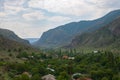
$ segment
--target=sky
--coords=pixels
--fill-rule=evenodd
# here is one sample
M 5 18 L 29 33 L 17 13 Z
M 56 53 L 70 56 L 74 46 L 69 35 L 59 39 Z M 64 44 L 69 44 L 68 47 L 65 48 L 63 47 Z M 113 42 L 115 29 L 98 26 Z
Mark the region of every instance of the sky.
M 43 33 L 44 32 L 50 29 L 72 22 L 76 22 L 82 20 L 93 20 L 101 17 L 109 12 L 113 10 L 120 9 L 120 0 L 0 0 L 0 28 L 8 29 L 14 31 L 19 37 L 24 38 L 39 38 Z

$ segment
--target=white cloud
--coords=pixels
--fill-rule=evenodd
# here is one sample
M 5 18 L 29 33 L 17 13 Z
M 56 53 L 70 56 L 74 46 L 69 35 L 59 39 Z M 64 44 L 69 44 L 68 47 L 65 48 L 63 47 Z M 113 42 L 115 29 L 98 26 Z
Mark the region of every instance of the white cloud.
M 8 29 L 13 31 L 19 36 L 23 38 L 39 38 L 42 34 L 43 32 L 49 30 L 47 29 L 51 29 L 51 26 L 53 29 L 55 25 L 52 24 L 44 25 L 44 27 L 40 27 L 38 24 L 38 26 L 32 25 L 32 23 L 29 24 L 21 22 L 16 21 L 12 22 L 14 21 L 2 21 L 4 22 L 0 23 L 0 28 Z
M 120 1 L 118 0 L 111 1 L 107 0 L 30 0 L 29 3 L 29 7 L 36 8 L 44 9 L 50 12 L 60 13 L 63 14 L 77 16 L 85 16 L 92 17 L 87 15 L 89 15 L 89 14 L 92 15 L 93 19 L 94 18 L 100 16 L 114 8 L 114 9 L 119 7 L 120 9 Z M 91 14 L 93 14 L 100 14 L 96 16 L 94 15 Z M 116 5 L 117 3 L 117 7 Z
M 86 0 L 84 1 L 89 3 L 88 4 L 94 5 L 99 8 L 113 9 L 115 9 L 120 8 L 120 1 L 118 0 L 110 0 L 112 1 L 108 0 Z
M 47 17 L 43 15 L 45 14 L 39 11 L 35 11 L 33 12 L 32 12 L 24 14 L 23 15 L 22 17 L 27 20 L 42 20 L 46 18 Z
M 3 0 L 0 7 L 2 7 L 1 10 L 2 8 L 2 12 L 7 12 L 7 14 L 14 15 L 15 15 L 19 12 L 21 12 L 25 10 L 24 6 L 23 8 L 23 4 L 24 4 L 26 0 Z
M 17 13 L 22 11 L 25 10 L 23 7 L 15 6 L 17 7 L 13 6 L 6 5 L 4 6 L 5 12 L 7 12 L 9 14 L 17 14 Z
M 14 21 L 16 22 L 8 21 L 10 22 L 3 22 L 0 24 L 0 28 L 3 28 L 8 29 L 13 31 L 18 35 L 20 35 L 18 36 L 25 38 L 23 37 L 28 37 L 35 36 L 33 37 L 39 36 L 40 33 L 39 32 L 36 28 L 31 26 L 31 25 L 24 23 L 18 22 Z M 8 25 L 9 25 L 9 26 L 8 27 Z
M 95 10 L 94 9 L 94 7 L 93 6 L 89 6 L 89 4 L 86 4 L 84 0 L 34 0 L 36 1 L 32 0 L 29 2 L 29 6 L 35 8 L 39 8 L 47 10 L 50 12 L 54 12 L 59 13 L 72 15 L 76 16 L 80 16 L 87 13 L 87 12 Z
M 8 14 L 4 12 L 0 12 L 0 17 L 4 17 Z
M 22 37 L 38 37 L 45 31 L 49 29 L 54 28 L 60 25 L 68 23 L 68 22 L 82 20 L 95 19 L 100 17 L 112 10 L 120 8 L 120 0 L 83 0 L 0 0 L 1 1 L 0 6 L 0 27 L 2 28 L 6 28 L 12 30 L 16 33 Z M 28 7 L 25 7 L 26 6 Z
M 45 20 L 49 22 L 50 24 L 50 22 L 53 23 L 53 22 L 60 23 L 67 22 L 71 20 L 71 18 L 64 16 L 49 16 L 45 15 L 42 11 L 31 10 L 31 11 L 22 15 L 23 18 L 29 21 L 33 20 L 36 21 L 40 20 L 39 21 L 41 20 Z
M 51 12 L 54 12 L 66 14 L 75 15 L 79 16 L 80 15 L 82 11 L 86 11 L 83 9 L 87 8 L 86 9 L 89 7 L 85 4 L 84 5 L 84 0 L 34 0 L 36 1 L 32 0 L 29 2 L 29 6 L 35 8 L 39 8 L 47 10 Z
M 9 5 L 14 6 L 21 6 L 27 1 L 25 0 L 7 0 L 3 1 L 6 3 L 3 4 L 7 5 L 11 6 Z
M 60 22 L 58 23 L 69 21 L 72 19 L 68 17 L 58 16 L 54 16 L 50 18 L 48 18 L 48 21 L 55 22 Z

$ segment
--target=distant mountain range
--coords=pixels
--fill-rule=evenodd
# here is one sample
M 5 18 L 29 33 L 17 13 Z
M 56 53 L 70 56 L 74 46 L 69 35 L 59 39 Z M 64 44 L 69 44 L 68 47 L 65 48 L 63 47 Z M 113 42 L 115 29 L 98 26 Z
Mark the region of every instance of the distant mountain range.
M 74 22 L 64 25 L 58 27 L 47 31 L 48 32 L 44 32 L 40 39 L 36 38 L 32 38 L 22 39 L 15 34 L 15 33 L 11 31 L 6 29 L 1 29 L 0 27 L 0 50 L 6 49 L 21 48 L 19 47 L 27 48 L 31 46 L 30 43 L 34 46 L 40 48 L 55 48 L 64 47 L 64 46 L 69 48 L 84 47 L 91 47 L 98 48 L 103 47 L 101 48 L 108 47 L 115 48 L 119 48 L 120 42 L 120 10 L 116 10 L 109 13 L 101 18 L 95 20 L 87 21 Z
M 27 40 L 32 44 L 38 40 L 40 39 L 38 38 L 25 38 L 25 40 Z
M 77 36 L 72 40 L 71 45 L 68 46 L 70 47 L 84 47 L 82 46 L 87 47 L 102 48 L 111 47 L 113 50 L 113 48 L 118 49 L 120 49 L 119 45 L 120 47 L 120 17 L 118 18 L 117 19 L 113 21 L 109 24 L 95 31 L 89 32 L 84 33 Z
M 117 18 L 120 17 L 120 10 L 117 10 L 113 11 L 109 13 L 101 18 L 95 20 L 83 21 L 78 22 L 74 22 L 64 25 L 58 27 L 47 31 L 43 33 L 43 34 L 39 40 L 34 43 L 34 46 L 45 48 L 55 48 L 63 46 L 70 44 L 73 40 L 75 36 L 79 35 L 86 32 L 92 32 L 97 30 L 106 25 L 107 25 L 113 21 Z

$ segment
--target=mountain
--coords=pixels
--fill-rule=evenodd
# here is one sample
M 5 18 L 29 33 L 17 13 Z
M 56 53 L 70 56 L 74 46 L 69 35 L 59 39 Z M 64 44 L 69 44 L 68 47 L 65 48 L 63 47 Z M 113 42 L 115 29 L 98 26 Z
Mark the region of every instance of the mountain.
M 0 35 L 0 51 L 3 50 L 10 50 L 22 48 L 28 48 L 28 46 L 20 43 L 16 41 L 6 38 Z
M 85 46 L 89 47 L 102 48 L 107 48 L 109 47 L 117 49 L 119 48 L 120 49 L 119 47 L 120 43 L 120 17 L 118 18 L 117 19 L 113 21 L 109 24 L 103 27 L 102 27 L 99 29 L 95 31 L 90 32 L 81 34 L 82 35 L 77 36 L 72 40 L 71 47 L 87 47 Z
M 30 48 L 31 46 L 29 42 L 29 41 L 22 39 L 15 34 L 14 32 L 7 29 L 1 29 L 0 27 L 0 52 L 2 50 L 6 50 L 10 49 L 14 50 L 12 49 L 24 48 L 22 49 L 26 48 Z
M 33 49 L 29 46 L 31 46 L 27 40 L 22 39 L 19 37 L 13 32 L 9 30 L 5 29 L 0 29 L 0 51 L 3 50 L 3 51 L 6 50 L 10 49 L 10 50 L 22 48 L 22 49 L 26 48 L 30 48 Z
M 9 30 L 5 29 L 0 29 L 0 60 L 10 62 L 8 61 L 12 62 L 11 61 L 13 62 L 21 60 L 21 59 L 16 57 L 20 54 L 26 53 L 24 54 L 32 54 L 34 51 L 34 53 L 38 53 L 39 51 L 31 46 L 27 40 L 22 39 L 19 37 L 13 32 Z
M 25 40 L 27 40 L 32 44 L 38 40 L 40 38 L 25 38 Z
M 99 28 L 108 24 L 120 16 L 120 10 L 117 10 L 113 11 L 109 13 L 101 18 L 94 20 L 86 21 L 74 22 L 64 25 L 58 27 L 47 31 L 43 33 L 43 34 L 40 39 L 36 42 L 35 41 L 34 46 L 45 48 L 53 48 L 60 47 L 65 45 L 70 44 L 70 43 L 75 36 L 79 34 L 82 34 L 84 32 L 89 32 L 99 29 Z
M 22 44 L 29 45 L 30 45 L 28 41 L 20 38 L 21 37 L 19 37 L 13 32 L 9 30 L 5 29 L 0 29 L 0 36 L 4 37 L 4 38 L 18 42 Z

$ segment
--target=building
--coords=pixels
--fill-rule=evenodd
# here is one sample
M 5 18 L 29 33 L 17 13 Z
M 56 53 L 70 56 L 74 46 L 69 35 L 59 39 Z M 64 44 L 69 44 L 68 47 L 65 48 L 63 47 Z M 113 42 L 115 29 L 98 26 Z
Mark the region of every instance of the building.
M 43 75 L 42 80 L 56 80 L 54 75 L 49 74 L 44 76 Z

